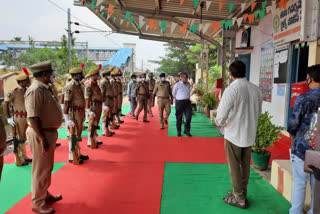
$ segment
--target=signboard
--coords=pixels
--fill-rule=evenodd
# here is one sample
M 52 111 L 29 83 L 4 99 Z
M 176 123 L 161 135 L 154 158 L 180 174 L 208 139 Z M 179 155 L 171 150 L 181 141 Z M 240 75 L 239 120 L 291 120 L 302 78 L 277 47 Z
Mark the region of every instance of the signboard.
M 299 39 L 300 39 L 301 28 L 302 10 L 302 0 L 288 0 L 286 4 L 286 9 L 280 8 L 279 5 L 279 1 L 276 1 L 278 5 L 274 5 L 273 12 L 273 26 L 274 44 L 275 46 Z
M 267 102 L 271 102 L 273 85 L 273 74 L 274 58 L 274 54 L 272 42 L 262 46 L 261 51 L 261 60 L 260 58 L 261 65 L 260 69 L 259 86 L 263 96 L 263 100 Z

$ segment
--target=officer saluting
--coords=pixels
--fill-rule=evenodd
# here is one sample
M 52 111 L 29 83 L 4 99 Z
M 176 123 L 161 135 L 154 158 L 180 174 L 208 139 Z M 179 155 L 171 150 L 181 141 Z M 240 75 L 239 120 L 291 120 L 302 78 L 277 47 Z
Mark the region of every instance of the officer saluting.
M 171 105 L 169 104 L 173 104 L 173 97 L 170 84 L 169 82 L 165 80 L 165 75 L 166 74 L 162 73 L 160 75 L 160 81 L 156 83 L 153 93 L 153 103 L 157 94 L 158 112 L 159 110 L 160 128 L 163 129 L 164 129 L 164 122 L 167 126 L 168 122 L 167 120 L 171 112 Z M 167 116 L 163 117 L 163 113 L 164 109 L 166 111 L 166 115 Z
M 88 140 L 87 145 L 92 148 L 96 148 L 103 142 L 98 142 L 96 139 L 97 135 L 96 131 L 99 127 L 99 123 L 102 111 L 102 103 L 103 99 L 102 95 L 101 90 L 98 84 L 98 80 L 101 78 L 99 72 L 102 66 L 100 64 L 99 67 L 94 69 L 91 69 L 87 75 L 89 79 L 86 83 L 85 88 L 86 112 L 87 110 L 90 120 L 89 118 L 88 131 Z
M 74 68 L 69 71 L 69 73 L 73 79 L 65 86 L 64 91 L 64 117 L 66 125 L 71 131 L 71 136 L 69 136 L 69 162 L 76 164 L 81 163 L 89 158 L 88 156 L 80 154 L 80 147 L 78 142 L 75 142 L 75 136 L 81 139 L 81 135 L 83 128 L 83 124 L 85 117 L 85 105 L 84 92 L 81 83 L 80 83 L 83 78 L 83 72 L 82 68 Z M 74 161 L 74 157 L 79 160 Z
M 51 62 L 48 61 L 35 64 L 30 67 L 31 70 L 35 79 L 32 84 L 27 90 L 25 94 L 25 101 L 26 111 L 28 112 L 27 121 L 29 126 L 27 130 L 27 138 L 30 143 L 31 149 L 33 155 L 32 176 L 32 186 L 31 190 L 32 198 L 32 211 L 39 213 L 54 213 L 54 209 L 48 206 L 47 203 L 51 203 L 62 199 L 61 195 L 52 196 L 48 191 L 51 181 L 51 173 L 53 168 L 54 158 L 54 153 L 58 136 L 57 129 L 62 125 L 62 111 L 57 98 L 48 84 L 53 82 L 53 70 L 51 66 Z
M 33 161 L 26 154 L 26 147 L 25 143 L 26 139 L 27 121 L 27 114 L 25 106 L 25 102 L 24 95 L 27 89 L 30 85 L 29 73 L 26 68 L 23 68 L 24 73 L 17 75 L 16 79 L 18 86 L 8 93 L 5 99 L 4 106 L 4 111 L 8 119 L 8 123 L 13 127 L 13 136 L 20 140 L 24 141 L 24 143 L 19 143 L 17 149 L 16 147 L 17 152 L 15 155 L 16 166 L 21 166 L 28 165 L 28 161 L 29 162 Z M 11 118 L 9 106 L 11 102 L 13 105 L 13 114 Z

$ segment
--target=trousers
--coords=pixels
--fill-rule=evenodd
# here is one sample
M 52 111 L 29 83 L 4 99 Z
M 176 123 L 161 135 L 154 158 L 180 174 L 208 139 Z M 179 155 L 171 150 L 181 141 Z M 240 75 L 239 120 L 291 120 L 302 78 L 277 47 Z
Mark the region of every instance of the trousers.
M 176 127 L 178 132 L 181 132 L 181 127 L 183 118 L 183 114 L 185 114 L 186 119 L 184 129 L 185 132 L 190 132 L 191 126 L 192 111 L 191 106 L 191 101 L 189 100 L 176 100 L 175 106 L 176 110 Z
M 142 110 L 143 108 L 144 112 L 143 120 L 147 120 L 147 108 L 148 98 L 145 96 L 138 96 L 138 105 L 139 105 L 136 115 L 137 119 L 138 118 L 140 113 Z
M 168 99 L 164 99 L 158 98 L 158 107 L 159 115 L 160 125 L 164 125 L 164 120 L 168 119 L 170 115 L 171 111 L 171 109 L 170 100 Z M 166 114 L 167 115 L 163 116 L 163 113 L 165 109 Z

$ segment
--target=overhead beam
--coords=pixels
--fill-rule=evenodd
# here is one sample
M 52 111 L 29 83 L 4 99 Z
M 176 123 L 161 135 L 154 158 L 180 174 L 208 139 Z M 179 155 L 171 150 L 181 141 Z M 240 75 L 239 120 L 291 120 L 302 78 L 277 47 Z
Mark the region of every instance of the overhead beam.
M 160 2 L 159 1 L 161 0 L 155 0 L 155 10 L 156 14 L 159 14 L 161 6 L 160 7 Z
M 183 46 L 172 41 L 168 40 L 167 41 L 167 42 L 181 49 L 186 52 L 187 52 L 192 55 L 194 56 L 200 61 L 201 58 L 200 55 L 199 55 L 195 53 Z

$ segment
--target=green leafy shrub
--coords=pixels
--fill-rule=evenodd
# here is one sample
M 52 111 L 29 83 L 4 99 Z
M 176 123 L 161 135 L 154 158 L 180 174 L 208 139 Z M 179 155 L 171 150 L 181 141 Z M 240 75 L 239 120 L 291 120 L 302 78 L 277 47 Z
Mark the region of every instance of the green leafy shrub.
M 217 99 L 216 94 L 212 93 L 205 93 L 201 98 L 203 107 L 208 110 L 212 110 L 216 108 L 218 104 L 218 103 Z

